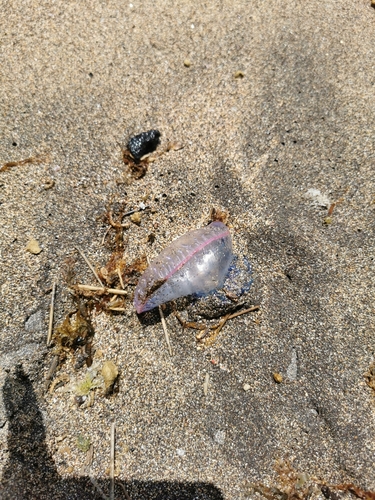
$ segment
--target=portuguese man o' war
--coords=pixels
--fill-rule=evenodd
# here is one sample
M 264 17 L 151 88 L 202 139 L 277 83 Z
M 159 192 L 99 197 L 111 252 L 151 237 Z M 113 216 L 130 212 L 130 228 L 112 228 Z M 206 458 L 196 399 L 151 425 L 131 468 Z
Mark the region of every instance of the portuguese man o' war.
M 189 295 L 204 295 L 222 287 L 233 259 L 231 235 L 227 226 L 221 222 L 216 221 L 203 228 L 191 231 L 182 236 L 174 241 L 167 247 L 154 259 L 141 277 L 135 290 L 134 305 L 138 314 L 152 309 L 166 302 Z

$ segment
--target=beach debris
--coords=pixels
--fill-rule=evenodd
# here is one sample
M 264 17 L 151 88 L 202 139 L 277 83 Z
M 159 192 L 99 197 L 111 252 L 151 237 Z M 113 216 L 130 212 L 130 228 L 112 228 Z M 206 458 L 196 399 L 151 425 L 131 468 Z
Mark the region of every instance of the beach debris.
M 130 219 L 134 224 L 139 225 L 140 225 L 142 217 L 142 216 L 141 212 L 134 212 L 134 213 L 130 215 Z
M 83 452 L 86 453 L 88 452 L 91 446 L 91 439 L 80 434 L 80 435 L 77 436 L 76 444 L 78 449 Z
M 11 161 L 4 164 L 0 167 L 0 172 L 9 170 L 11 168 L 28 164 L 39 164 L 44 162 L 48 159 L 48 155 L 39 155 L 41 156 L 31 157 L 17 161 Z
M 102 287 L 104 285 L 96 272 L 94 268 L 82 250 L 78 247 L 76 247 L 77 251 L 81 254 L 82 257 L 85 261 L 94 275 L 97 280 Z
M 91 350 L 94 331 L 90 318 L 89 313 L 84 303 L 79 302 L 78 309 L 67 314 L 63 322 L 56 329 L 54 338 L 56 344 L 54 353 L 64 359 L 69 351 L 75 352 L 76 362 L 75 368 L 79 369 L 85 364 L 89 367 L 92 363 L 92 354 Z
M 205 396 L 207 396 L 208 392 L 209 382 L 209 373 L 206 373 L 205 376 L 205 378 L 203 386 L 203 391 Z
M 55 186 L 55 180 L 51 178 L 46 178 L 44 179 L 43 180 L 43 188 L 46 190 L 48 190 Z
M 369 367 L 368 371 L 362 375 L 365 377 L 367 385 L 374 390 L 375 390 L 375 360 Z
M 328 208 L 331 204 L 331 202 L 328 196 L 322 193 L 319 189 L 311 188 L 306 191 L 306 192 L 304 196 L 308 199 L 311 199 L 313 205 L 324 208 Z
M 41 253 L 42 251 L 41 246 L 40 248 L 38 241 L 33 238 L 31 238 L 28 242 L 25 249 L 29 252 L 35 255 L 37 255 Z
M 49 394 L 53 394 L 54 390 L 66 384 L 70 381 L 70 379 L 69 375 L 65 373 L 66 374 L 63 373 L 55 378 L 51 384 L 49 388 Z
M 48 347 L 51 341 L 53 326 L 54 310 L 54 306 L 56 287 L 56 282 L 54 282 L 52 287 L 51 300 L 50 306 L 49 323 L 47 338 L 47 345 Z
M 228 314 L 221 318 L 218 323 L 216 323 L 213 325 L 207 325 L 206 323 L 194 322 L 185 321 L 178 312 L 175 312 L 175 315 L 184 329 L 185 327 L 195 329 L 200 331 L 196 336 L 197 342 L 207 347 L 211 346 L 215 341 L 220 332 L 227 321 L 236 317 L 255 311 L 259 310 L 260 306 L 256 305 L 249 308 L 242 310 L 236 312 L 232 314 Z
M 233 258 L 231 237 L 228 227 L 220 222 L 214 222 L 203 228 L 191 231 L 174 241 L 153 260 L 141 277 L 136 288 L 134 298 L 134 305 L 138 314 L 152 309 L 166 302 L 192 294 L 204 294 L 222 286 Z
M 74 395 L 74 400 L 78 406 L 82 407 L 82 409 L 91 407 L 94 403 L 95 397 L 95 390 L 98 388 L 102 388 L 104 385 L 103 377 L 100 374 L 99 376 L 97 367 L 93 367 L 88 369 L 86 373 L 85 378 L 78 382 L 72 385 L 72 391 Z
M 146 132 L 143 132 L 131 138 L 128 143 L 127 147 L 132 156 L 136 160 L 140 160 L 144 156 L 154 151 L 159 143 L 160 135 L 160 131 L 153 129 Z
M 213 222 L 218 221 L 224 223 L 222 224 L 227 224 L 229 215 L 228 212 L 217 207 L 212 207 L 210 213 L 210 222 Z
M 172 356 L 173 354 L 170 339 L 169 332 L 167 326 L 167 325 L 163 311 L 163 309 L 161 305 L 159 305 L 158 308 L 159 313 L 164 333 L 166 342 L 168 349 L 169 355 Z M 150 261 L 147 255 L 147 261 L 148 265 L 150 265 Z
M 110 492 L 109 496 L 110 500 L 114 500 L 114 488 L 115 484 L 114 480 L 115 466 L 115 442 L 116 432 L 115 425 L 114 421 L 111 425 L 110 451 Z
M 319 489 L 327 500 L 338 500 L 341 498 L 347 498 L 347 496 L 343 497 L 338 492 L 349 493 L 362 500 L 375 500 L 375 492 L 365 490 L 352 483 L 342 484 L 330 484 L 323 480 L 313 477 L 306 473 L 297 471 L 293 466 L 292 460 L 282 459 L 278 459 L 275 465 L 275 469 L 278 475 L 276 482 L 271 487 L 262 483 L 250 484 L 246 493 L 251 496 L 255 493 L 262 498 L 269 500 L 307 500 L 311 498 L 319 496 Z
M 112 361 L 108 360 L 103 363 L 103 366 L 101 372 L 102 376 L 104 380 L 105 391 L 105 395 L 106 395 L 110 394 L 113 390 L 113 388 L 119 374 L 118 368 L 117 367 Z

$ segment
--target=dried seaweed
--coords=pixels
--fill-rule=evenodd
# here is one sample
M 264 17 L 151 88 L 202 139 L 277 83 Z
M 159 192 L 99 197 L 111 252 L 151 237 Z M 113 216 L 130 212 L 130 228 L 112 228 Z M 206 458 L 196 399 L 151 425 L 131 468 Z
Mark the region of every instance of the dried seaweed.
M 249 485 L 249 489 L 248 493 L 256 492 L 268 500 L 307 500 L 312 496 L 313 492 L 320 490 L 327 500 L 339 500 L 341 496 L 338 492 L 349 493 L 363 500 L 375 500 L 375 492 L 365 490 L 357 486 L 352 483 L 332 485 L 323 480 L 318 479 L 305 473 L 298 472 L 289 460 L 280 460 L 276 462 L 275 469 L 278 475 L 276 485 L 270 486 L 259 483 Z

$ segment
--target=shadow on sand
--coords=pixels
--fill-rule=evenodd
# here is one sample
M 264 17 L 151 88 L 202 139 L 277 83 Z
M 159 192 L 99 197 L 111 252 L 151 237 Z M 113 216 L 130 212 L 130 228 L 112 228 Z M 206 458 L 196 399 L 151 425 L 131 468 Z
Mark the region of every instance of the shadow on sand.
M 89 477 L 81 477 L 65 479 L 58 475 L 52 456 L 47 449 L 45 439 L 45 431 L 42 414 L 38 406 L 37 399 L 30 380 L 20 366 L 14 374 L 7 376 L 3 389 L 3 399 L 9 424 L 8 439 L 8 446 L 9 458 L 3 472 L 3 476 L 0 486 L 0 499 L 5 500 L 40 500 L 49 499 L 60 500 L 64 499 L 91 500 L 104 498 L 93 485 Z M 219 489 L 209 483 L 191 483 L 160 481 L 161 482 L 132 480 L 128 481 L 115 481 L 115 500 L 186 500 L 223 500 L 223 496 Z M 100 487 L 106 494 L 109 490 L 109 480 L 97 480 Z

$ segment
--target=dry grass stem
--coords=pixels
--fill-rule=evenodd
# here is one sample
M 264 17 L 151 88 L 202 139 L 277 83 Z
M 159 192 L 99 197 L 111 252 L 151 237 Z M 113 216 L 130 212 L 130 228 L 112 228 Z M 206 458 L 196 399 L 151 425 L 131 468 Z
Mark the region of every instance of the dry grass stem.
M 108 234 L 110 230 L 110 228 L 109 226 L 104 234 L 103 238 L 102 239 L 101 245 L 103 246 L 105 241 L 105 239 Z
M 129 216 L 139 211 L 144 211 L 149 209 L 151 207 L 147 206 L 143 207 L 145 208 L 139 208 L 129 211 L 122 216 L 124 217 Z
M 76 247 L 77 250 L 81 255 L 93 273 L 99 283 L 103 288 L 104 286 L 102 282 L 99 277 L 94 268 L 89 261 L 83 252 L 79 247 Z
M 122 290 L 123 289 L 125 288 L 123 280 L 120 269 L 118 267 L 117 269 L 117 274 L 118 274 Z
M 48 371 L 46 377 L 45 388 L 45 392 L 47 392 L 49 388 L 50 384 L 55 372 L 57 367 L 59 363 L 59 356 L 57 355 L 55 355 L 52 359 L 49 370 Z
M 77 287 L 78 289 L 90 291 L 96 291 L 100 292 L 104 294 L 108 293 L 110 294 L 114 294 L 126 296 L 127 292 L 121 289 L 117 289 L 107 288 L 103 286 L 99 287 L 90 285 L 78 284 Z
M 207 396 L 208 392 L 209 380 L 209 373 L 206 373 L 205 378 L 205 380 L 203 386 L 203 391 L 205 396 Z
M 158 308 L 161 319 L 162 326 L 164 331 L 166 341 L 168 348 L 168 350 L 171 357 L 173 355 L 170 340 L 169 333 L 167 327 L 167 326 L 163 312 L 161 306 L 158 307 Z M 147 261 L 150 266 L 150 261 L 148 255 L 147 257 Z
M 114 477 L 115 455 L 115 423 L 111 423 L 111 433 L 110 454 L 110 500 L 114 500 Z
M 125 487 L 121 482 L 119 483 L 121 487 L 123 490 L 126 500 L 131 500 L 131 499 L 125 488 Z
M 53 283 L 52 291 L 50 307 L 49 322 L 48 332 L 47 339 L 47 345 L 48 347 L 51 341 L 53 325 L 54 310 L 54 306 L 56 287 L 56 282 Z
M 251 307 L 237 312 L 229 315 L 226 319 L 227 320 L 232 319 L 238 316 L 249 313 L 250 312 L 255 311 L 260 309 L 260 305 L 256 305 Z
M 94 477 L 90 474 L 89 476 L 90 480 L 96 489 L 103 499 L 104 500 L 109 500 L 109 497 L 106 496 L 98 483 Z
M 168 349 L 170 356 L 172 356 L 173 355 L 171 346 L 170 341 L 169 333 L 167 327 L 167 326 L 163 312 L 161 306 L 159 306 L 159 312 L 161 319 L 162 324 Z
M 5 171 L 6 171 L 10 168 L 14 167 L 21 166 L 28 164 L 39 164 L 44 162 L 48 160 L 48 155 L 39 155 L 41 156 L 27 158 L 22 160 L 16 161 L 11 161 L 6 163 L 1 166 L 0 171 L 0 172 Z

